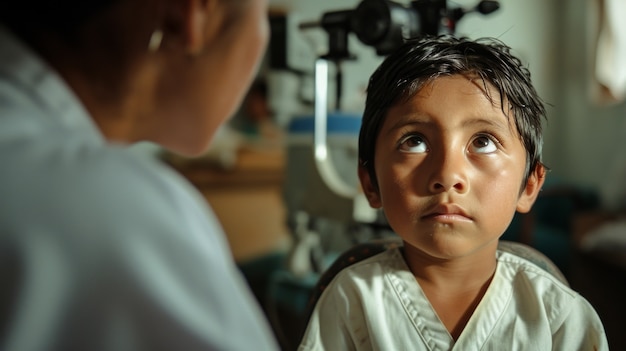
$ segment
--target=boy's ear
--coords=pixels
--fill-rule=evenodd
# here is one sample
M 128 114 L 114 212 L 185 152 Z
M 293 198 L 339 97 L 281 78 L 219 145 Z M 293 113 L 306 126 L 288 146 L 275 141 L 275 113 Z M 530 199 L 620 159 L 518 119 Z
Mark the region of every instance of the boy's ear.
M 517 211 L 521 213 L 526 213 L 530 211 L 535 201 L 539 194 L 545 181 L 546 173 L 546 169 L 544 165 L 539 162 L 529 176 L 525 186 L 522 190 L 521 194 L 518 200 Z
M 382 203 L 379 192 L 377 188 L 374 184 L 366 167 L 362 165 L 359 160 L 358 175 L 361 185 L 362 190 L 366 197 L 370 206 L 376 209 L 382 207 Z

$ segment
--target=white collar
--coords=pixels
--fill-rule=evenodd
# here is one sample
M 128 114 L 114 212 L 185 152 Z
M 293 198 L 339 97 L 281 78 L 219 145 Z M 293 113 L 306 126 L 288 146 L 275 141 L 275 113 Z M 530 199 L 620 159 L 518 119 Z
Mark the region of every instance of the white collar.
M 42 111 L 46 118 L 53 119 L 64 127 L 88 136 L 95 141 L 104 143 L 104 138 L 82 103 L 59 74 L 35 53 L 8 30 L 0 24 L 0 79 L 9 81 L 22 95 L 26 96 L 35 107 Z

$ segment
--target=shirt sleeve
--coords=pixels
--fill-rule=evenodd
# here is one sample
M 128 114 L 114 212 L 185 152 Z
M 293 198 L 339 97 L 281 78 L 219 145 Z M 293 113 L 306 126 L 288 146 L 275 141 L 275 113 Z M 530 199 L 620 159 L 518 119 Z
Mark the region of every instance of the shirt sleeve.
M 601 320 L 591 305 L 579 294 L 572 304 L 568 314 L 564 318 L 563 322 L 553 335 L 553 350 L 564 351 L 571 350 L 609 351 L 607 338 Z
M 348 329 L 346 322 L 346 314 L 342 311 L 346 309 L 346 304 L 341 302 L 340 292 L 336 284 L 331 283 L 323 292 L 315 307 L 307 326 L 303 339 L 298 349 L 299 351 L 314 350 L 318 351 L 327 350 L 356 350 Z

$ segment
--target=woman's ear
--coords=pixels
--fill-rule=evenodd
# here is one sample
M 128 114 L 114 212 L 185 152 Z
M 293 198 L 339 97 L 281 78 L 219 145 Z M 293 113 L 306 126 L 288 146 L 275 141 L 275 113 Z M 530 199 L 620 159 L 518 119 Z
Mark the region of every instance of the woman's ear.
M 522 191 L 518 200 L 517 211 L 521 213 L 526 213 L 530 211 L 540 192 L 545 181 L 546 173 L 546 169 L 544 165 L 540 163 L 538 163 L 534 170 L 530 174 Z
M 165 15 L 166 38 L 168 33 L 178 37 L 185 53 L 193 56 L 202 52 L 209 42 L 219 35 L 219 30 L 221 29 L 224 16 L 224 9 L 218 4 L 219 0 L 166 0 L 168 4 Z
M 358 175 L 361 185 L 362 190 L 366 197 L 370 206 L 377 209 L 382 207 L 382 203 L 378 189 L 374 184 L 370 176 L 368 169 L 359 161 L 358 171 Z

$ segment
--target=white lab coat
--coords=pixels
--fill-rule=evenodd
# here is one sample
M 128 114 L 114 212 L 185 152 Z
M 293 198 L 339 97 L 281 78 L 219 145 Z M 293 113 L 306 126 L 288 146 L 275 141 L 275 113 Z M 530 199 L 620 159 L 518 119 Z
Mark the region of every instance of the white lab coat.
M 262 313 L 233 261 L 222 231 L 206 204 L 187 182 L 157 161 L 133 155 L 126 148 L 106 143 L 79 101 L 56 74 L 6 30 L 0 29 L 0 349 L 5 351 L 62 350 L 274 350 L 278 348 Z

